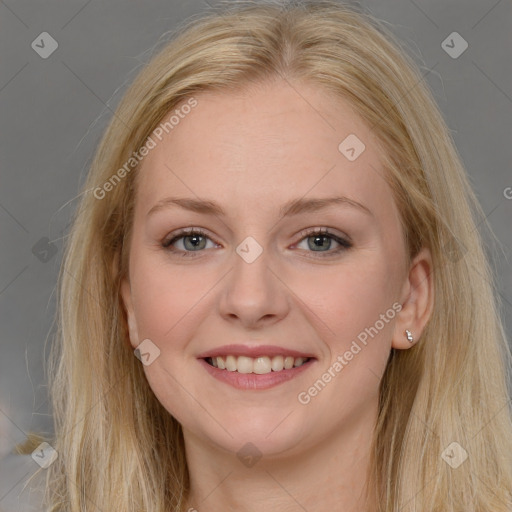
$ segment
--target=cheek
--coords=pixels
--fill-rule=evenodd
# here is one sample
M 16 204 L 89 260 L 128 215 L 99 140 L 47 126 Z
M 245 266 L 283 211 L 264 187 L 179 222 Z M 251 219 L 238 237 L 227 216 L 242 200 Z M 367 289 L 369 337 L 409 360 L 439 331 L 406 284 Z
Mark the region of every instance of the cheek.
M 377 324 L 380 338 L 390 338 L 396 311 L 391 308 L 397 297 L 398 276 L 394 270 L 383 264 L 384 258 L 374 253 L 363 257 L 359 256 L 352 261 L 328 272 L 318 273 L 314 279 L 297 278 L 297 289 L 301 289 L 300 296 L 323 325 L 324 340 L 333 354 L 343 352 L 359 334 L 363 339 L 365 330 Z M 382 315 L 386 315 L 384 321 L 380 320 Z
M 134 296 L 134 306 L 140 338 L 149 338 L 164 344 L 179 328 L 180 321 L 191 314 L 195 305 L 199 302 L 209 288 L 207 284 L 208 280 L 204 273 L 185 270 L 185 266 L 176 266 L 162 262 L 162 258 L 149 257 L 134 258 L 134 267 L 135 271 L 132 277 L 132 288 Z
M 193 416 L 201 413 L 191 396 L 198 396 L 194 379 L 197 375 L 191 370 L 193 363 L 187 355 L 187 346 L 197 326 L 197 314 L 207 301 L 201 299 L 207 290 L 205 278 L 201 273 L 183 270 L 183 266 L 172 266 L 153 254 L 147 253 L 133 259 L 132 289 L 134 300 L 134 307 L 140 341 L 150 339 L 160 350 L 159 356 L 149 365 L 143 368 L 149 384 L 160 403 L 180 422 L 189 424 L 194 422 Z

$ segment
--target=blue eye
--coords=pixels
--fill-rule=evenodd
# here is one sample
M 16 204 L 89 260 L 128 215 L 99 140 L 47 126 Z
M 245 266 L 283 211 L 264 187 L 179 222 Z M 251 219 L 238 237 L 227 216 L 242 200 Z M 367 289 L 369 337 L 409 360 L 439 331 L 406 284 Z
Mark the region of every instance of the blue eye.
M 206 247 L 204 242 L 209 238 L 205 232 L 198 228 L 180 230 L 174 237 L 169 240 L 163 242 L 162 246 L 172 252 L 177 253 L 181 253 L 180 256 L 193 256 L 193 252 L 199 252 Z M 171 246 L 183 238 L 183 245 L 186 251 L 178 250 Z M 190 241 L 187 245 L 186 241 Z
M 300 242 L 307 241 L 307 247 L 312 250 L 310 252 L 326 253 L 325 256 L 332 256 L 348 249 L 352 247 L 352 243 L 347 240 L 332 233 L 326 228 L 316 228 L 308 230 L 304 230 L 301 234 L 303 237 Z M 339 245 L 339 247 L 329 252 L 333 241 Z M 320 257 L 324 257 L 324 254 L 321 254 Z M 328 242 L 326 247 L 324 242 Z M 321 250 L 325 248 L 328 250 Z
M 347 240 L 332 233 L 326 228 L 316 228 L 312 229 L 301 231 L 302 238 L 297 245 L 307 240 L 307 247 L 306 252 L 323 253 L 313 256 L 318 257 L 332 256 L 348 249 L 352 247 L 352 243 Z M 212 241 L 205 231 L 199 228 L 187 228 L 181 230 L 170 239 L 163 242 L 161 246 L 171 252 L 183 257 L 194 257 L 196 253 L 206 249 L 207 241 Z M 182 240 L 183 249 L 178 249 L 173 245 Z M 330 250 L 333 241 L 340 246 L 336 249 Z

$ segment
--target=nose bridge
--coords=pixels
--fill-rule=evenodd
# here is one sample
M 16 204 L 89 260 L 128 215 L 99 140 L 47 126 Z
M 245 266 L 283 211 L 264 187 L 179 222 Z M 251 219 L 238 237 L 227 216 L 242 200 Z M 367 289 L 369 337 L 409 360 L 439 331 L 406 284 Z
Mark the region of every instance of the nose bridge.
M 272 279 L 268 279 L 272 273 L 270 269 L 270 251 L 268 246 L 264 246 L 263 236 L 259 235 L 261 243 L 257 241 L 255 237 L 249 236 L 242 240 L 235 249 L 235 254 L 233 264 L 233 271 L 230 286 L 235 289 L 240 299 L 247 303 L 259 301 L 269 294 L 269 288 L 273 288 Z
M 264 317 L 281 318 L 287 311 L 287 302 L 284 291 L 272 269 L 271 250 L 266 247 L 252 236 L 248 236 L 235 247 L 232 272 L 230 272 L 220 305 L 220 312 L 223 316 L 232 318 L 236 317 L 244 323 L 253 323 Z M 264 235 L 259 235 L 261 240 Z

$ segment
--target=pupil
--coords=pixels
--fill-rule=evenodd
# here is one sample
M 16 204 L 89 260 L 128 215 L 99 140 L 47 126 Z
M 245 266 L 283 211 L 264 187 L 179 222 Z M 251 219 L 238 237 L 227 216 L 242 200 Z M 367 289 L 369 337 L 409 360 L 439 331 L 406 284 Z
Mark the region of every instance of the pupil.
M 314 249 L 322 246 L 321 242 L 318 241 L 320 240 L 324 240 L 325 242 L 326 238 L 330 243 L 330 239 L 324 235 L 317 235 L 313 237 L 314 239 L 314 245 L 312 248 L 310 245 L 310 248 Z
M 203 237 L 200 235 L 191 235 L 184 239 L 189 241 L 193 240 L 192 243 L 192 248 L 198 248 Z

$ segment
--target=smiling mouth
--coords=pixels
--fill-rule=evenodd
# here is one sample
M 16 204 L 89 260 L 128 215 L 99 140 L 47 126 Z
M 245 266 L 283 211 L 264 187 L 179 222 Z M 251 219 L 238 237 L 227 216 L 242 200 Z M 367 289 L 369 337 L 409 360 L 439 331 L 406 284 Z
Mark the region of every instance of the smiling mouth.
M 223 370 L 245 374 L 267 374 L 273 372 L 279 372 L 285 370 L 290 370 L 302 366 L 313 358 L 286 356 L 264 356 L 253 358 L 245 356 L 240 356 L 228 355 L 224 356 L 208 357 L 204 359 L 210 366 Z

